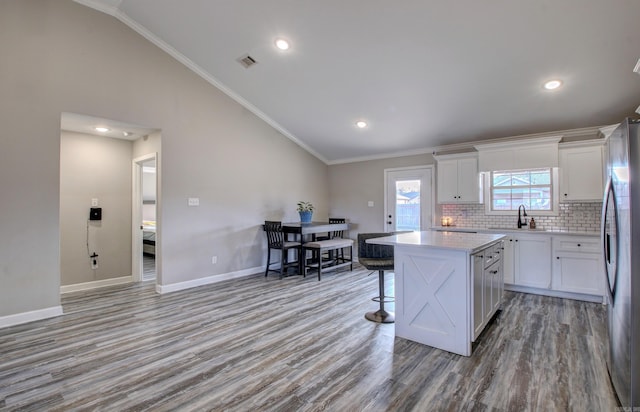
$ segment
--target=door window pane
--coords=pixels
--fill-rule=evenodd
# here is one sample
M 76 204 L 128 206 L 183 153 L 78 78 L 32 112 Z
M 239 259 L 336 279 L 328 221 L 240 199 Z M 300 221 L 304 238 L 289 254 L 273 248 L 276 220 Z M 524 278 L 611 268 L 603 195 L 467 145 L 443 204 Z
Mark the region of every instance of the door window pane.
M 404 180 L 396 182 L 396 230 L 409 230 L 420 231 L 420 180 Z

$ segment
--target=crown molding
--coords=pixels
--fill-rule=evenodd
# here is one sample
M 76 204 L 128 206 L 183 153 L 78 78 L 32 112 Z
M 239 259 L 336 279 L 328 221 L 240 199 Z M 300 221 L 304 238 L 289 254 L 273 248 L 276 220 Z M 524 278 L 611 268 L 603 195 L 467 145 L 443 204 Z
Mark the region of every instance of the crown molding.
M 191 70 L 199 76 L 255 115 L 306 151 L 324 163 L 328 165 L 328 160 L 309 146 L 300 140 L 285 128 L 268 116 L 263 112 L 233 91 L 197 64 L 178 51 L 173 47 L 156 36 L 144 26 L 131 18 L 120 10 L 119 6 L 122 0 L 116 0 L 116 6 L 108 6 L 97 0 L 74 0 L 75 2 L 113 16 Z

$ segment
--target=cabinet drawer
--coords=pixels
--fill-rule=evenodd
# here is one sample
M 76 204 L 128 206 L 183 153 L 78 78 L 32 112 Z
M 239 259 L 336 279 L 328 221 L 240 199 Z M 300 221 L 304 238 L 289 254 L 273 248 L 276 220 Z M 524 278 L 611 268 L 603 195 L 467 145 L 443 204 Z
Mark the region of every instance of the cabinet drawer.
M 554 251 L 564 251 L 588 253 L 600 253 L 600 243 L 599 238 L 591 237 L 580 237 L 568 236 L 566 237 L 558 237 L 554 238 L 554 245 L 553 247 Z
M 488 248 L 484 252 L 484 268 L 487 268 L 492 265 L 498 262 L 502 259 L 503 251 L 503 246 L 502 242 L 500 242 Z

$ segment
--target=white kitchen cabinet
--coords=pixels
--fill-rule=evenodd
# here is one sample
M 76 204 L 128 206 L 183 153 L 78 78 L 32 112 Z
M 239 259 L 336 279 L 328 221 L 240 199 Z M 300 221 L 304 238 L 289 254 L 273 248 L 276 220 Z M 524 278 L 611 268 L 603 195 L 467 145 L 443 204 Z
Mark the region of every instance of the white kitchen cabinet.
M 603 286 L 604 278 L 603 267 L 599 250 L 599 239 L 591 237 L 561 236 L 553 236 L 553 252 L 552 289 L 559 291 L 603 296 Z
M 438 203 L 481 203 L 481 184 L 478 172 L 477 154 L 464 154 L 462 155 L 450 155 L 434 156 L 437 161 L 437 195 Z
M 473 273 L 473 329 L 472 334 L 474 342 L 499 308 L 504 290 L 503 283 L 503 243 L 502 241 L 482 251 L 477 253 L 472 257 Z
M 601 144 L 593 145 L 583 145 L 576 146 L 565 146 L 560 148 L 559 153 L 560 197 L 560 201 L 574 201 L 601 200 L 603 195 L 603 149 Z
M 513 284 L 523 286 L 546 289 L 551 288 L 551 240 L 549 236 L 534 234 L 517 234 L 510 237 L 513 249 Z
M 504 247 L 502 257 L 503 255 L 503 265 L 504 283 L 509 284 L 513 284 L 515 276 L 514 273 L 514 241 L 512 236 L 508 236 L 503 243 Z

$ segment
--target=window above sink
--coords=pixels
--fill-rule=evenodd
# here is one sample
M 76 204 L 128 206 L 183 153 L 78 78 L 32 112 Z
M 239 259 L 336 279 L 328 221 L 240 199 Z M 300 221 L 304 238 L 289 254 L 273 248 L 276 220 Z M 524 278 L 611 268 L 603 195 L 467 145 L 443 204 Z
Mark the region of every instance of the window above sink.
M 537 168 L 535 169 L 493 171 L 484 173 L 485 185 L 485 213 L 489 215 L 515 215 L 522 204 L 528 212 L 535 215 L 557 215 L 558 207 L 558 193 L 557 184 L 558 178 L 557 168 Z

